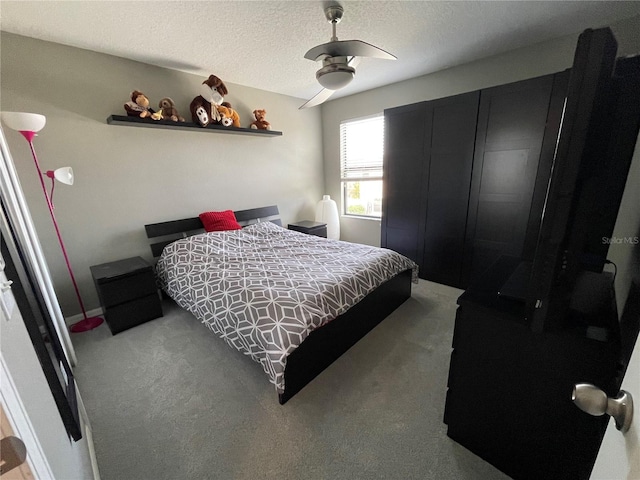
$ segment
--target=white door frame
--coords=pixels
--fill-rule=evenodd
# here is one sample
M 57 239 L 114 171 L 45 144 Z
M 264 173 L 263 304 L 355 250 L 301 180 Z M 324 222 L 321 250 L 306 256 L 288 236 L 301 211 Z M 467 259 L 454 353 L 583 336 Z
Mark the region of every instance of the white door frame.
M 54 477 L 49 464 L 36 435 L 32 424 L 17 391 L 12 377 L 5 363 L 4 358 L 0 352 L 0 375 L 2 379 L 2 387 L 0 390 L 0 398 L 5 412 L 13 430 L 15 435 L 23 441 L 27 450 L 27 462 L 36 479 L 53 479 Z
M 0 194 L 7 209 L 7 220 L 12 226 L 34 277 L 36 288 L 40 289 L 45 305 L 59 338 L 64 353 L 71 367 L 76 366 L 77 360 L 66 323 L 58 302 L 48 267 L 13 161 L 2 127 L 0 125 Z M 54 479 L 52 470 L 40 443 L 33 425 L 25 408 L 4 358 L 0 351 L 1 379 L 0 399 L 14 432 L 27 446 L 27 461 L 37 479 Z M 76 395 L 82 432 L 87 442 L 94 480 L 100 479 L 90 423 L 79 391 L 76 384 Z
M 633 422 L 630 430 L 624 434 L 617 430 L 613 418 L 609 419 L 609 423 L 590 478 L 592 480 L 603 480 L 612 479 L 631 480 L 640 478 L 640 335 L 637 340 L 621 387 L 633 396 L 634 405 Z

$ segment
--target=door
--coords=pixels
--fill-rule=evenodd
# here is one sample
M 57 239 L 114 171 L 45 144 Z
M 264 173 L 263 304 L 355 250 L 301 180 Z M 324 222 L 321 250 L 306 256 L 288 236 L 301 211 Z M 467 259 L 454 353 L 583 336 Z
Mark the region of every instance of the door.
M 462 287 L 465 288 L 492 265 L 502 255 L 522 257 L 538 170 L 546 132 L 554 141 L 558 131 L 548 132 L 547 125 L 554 82 L 554 75 L 547 76 L 482 90 L 479 109 L 465 245 Z M 547 156 L 553 156 L 553 150 L 546 150 Z M 549 171 L 539 173 L 548 179 Z M 540 215 L 541 210 L 533 214 Z M 543 189 L 546 194 L 546 184 Z
M 12 375 L 16 370 L 9 367 L 12 363 L 10 353 L 0 349 L 0 375 L 2 379 L 0 383 L 0 393 L 2 412 L 0 429 L 2 438 L 14 435 L 24 442 L 27 452 L 26 461 L 21 465 L 3 474 L 0 479 L 16 479 L 53 478 L 48 461 L 42 453 L 42 449 L 29 419 Z M 12 345 L 19 345 L 20 349 L 29 347 L 28 338 L 22 324 L 22 318 L 13 293 L 13 283 L 4 272 L 6 264 L 4 258 L 0 252 L 0 328 L 3 346 L 6 340 L 10 340 Z M 25 350 L 25 364 L 29 365 L 28 350 Z M 5 359 L 6 353 L 10 356 Z
M 423 187 L 428 176 L 428 163 L 424 160 L 428 154 L 430 139 L 425 132 L 431 132 L 430 118 L 426 115 L 426 102 L 421 103 L 385 110 L 385 137 L 383 179 L 383 195 L 381 235 L 381 246 L 398 252 L 420 264 L 422 248 L 421 240 L 424 229 L 425 209 Z
M 611 418 L 590 478 L 594 480 L 606 480 L 610 479 L 633 480 L 640 478 L 640 368 L 640 335 L 636 340 L 635 347 L 621 388 L 630 393 L 635 401 L 635 408 L 632 425 L 629 431 L 623 435 L 616 428 L 614 422 Z
M 480 92 L 476 92 L 385 110 L 385 151 L 383 209 L 381 246 L 400 252 L 420 265 L 420 278 L 459 287 L 473 156 L 477 116 Z
M 459 288 L 462 286 L 460 281 L 468 207 L 480 91 L 428 102 L 427 114 L 431 120 L 432 129 L 430 135 L 430 155 L 425 160 L 430 165 L 426 191 L 426 224 L 424 234 L 424 247 L 420 269 L 420 277 L 425 279 Z
M 47 375 L 54 369 L 60 374 L 63 370 L 61 366 L 59 370 L 46 355 L 51 344 L 41 335 L 39 345 L 34 341 L 32 312 L 26 307 L 23 312 L 25 294 L 20 277 L 16 272 L 17 266 L 7 248 L 6 230 L 0 231 L 1 254 L 0 263 L 3 268 L 0 277 L 0 363 L 1 369 L 0 396 L 7 415 L 11 419 L 14 434 L 24 442 L 27 452 L 27 461 L 36 478 L 100 478 L 95 463 L 89 426 L 84 415 L 76 424 L 68 423 L 71 419 L 62 408 L 67 397 L 61 394 L 62 384 L 58 383 L 56 389 L 57 374 Z M 4 218 L 0 209 L 0 225 Z M 35 330 L 40 333 L 39 327 L 35 323 Z M 10 471 L 8 479 L 16 472 Z M 73 381 L 69 376 L 67 383 Z
M 98 478 L 97 468 L 95 464 L 90 430 L 73 377 L 73 373 L 66 360 L 46 310 L 38 300 L 34 284 L 23 262 L 24 254 L 17 242 L 13 226 L 8 223 L 4 202 L 0 201 L 0 359 L 1 371 L 0 394 L 6 413 L 13 422 L 14 433 L 26 444 L 27 460 L 36 478 Z

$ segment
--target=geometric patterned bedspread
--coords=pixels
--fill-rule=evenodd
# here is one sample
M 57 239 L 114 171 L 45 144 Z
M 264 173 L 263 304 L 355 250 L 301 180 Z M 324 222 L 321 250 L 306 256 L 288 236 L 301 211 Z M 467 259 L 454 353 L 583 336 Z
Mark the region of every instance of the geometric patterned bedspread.
M 284 373 L 287 357 L 310 333 L 343 313 L 380 285 L 404 270 L 413 269 L 413 281 L 417 283 L 417 266 L 409 259 L 391 250 L 339 241 L 330 240 L 285 229 L 270 222 L 252 224 L 241 230 L 205 233 L 176 241 L 166 246 L 157 264 L 157 274 L 162 287 L 180 306 L 190 312 L 230 345 L 260 363 L 279 394 L 284 392 Z

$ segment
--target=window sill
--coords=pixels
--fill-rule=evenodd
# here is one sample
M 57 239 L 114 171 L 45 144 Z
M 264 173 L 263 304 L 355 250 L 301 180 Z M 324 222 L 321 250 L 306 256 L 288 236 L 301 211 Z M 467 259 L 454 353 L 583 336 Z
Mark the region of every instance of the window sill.
M 381 222 L 381 218 L 379 217 L 362 216 L 341 214 L 341 219 L 352 219 L 363 220 Z

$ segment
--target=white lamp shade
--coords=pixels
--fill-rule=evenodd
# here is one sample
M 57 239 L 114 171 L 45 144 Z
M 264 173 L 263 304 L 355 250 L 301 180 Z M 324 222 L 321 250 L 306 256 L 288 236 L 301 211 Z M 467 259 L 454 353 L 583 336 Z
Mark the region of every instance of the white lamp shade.
M 318 82 L 325 88 L 332 90 L 338 90 L 348 85 L 352 81 L 354 77 L 353 73 L 349 71 L 344 71 L 337 70 L 323 73 L 318 72 L 317 77 Z
M 73 185 L 74 181 L 74 176 L 73 171 L 71 167 L 62 167 L 54 170 L 54 175 L 55 179 L 62 183 L 69 185 Z
M 1 117 L 6 126 L 17 131 L 25 131 L 38 132 L 46 125 L 46 117 L 40 114 L 21 112 L 1 112 Z

